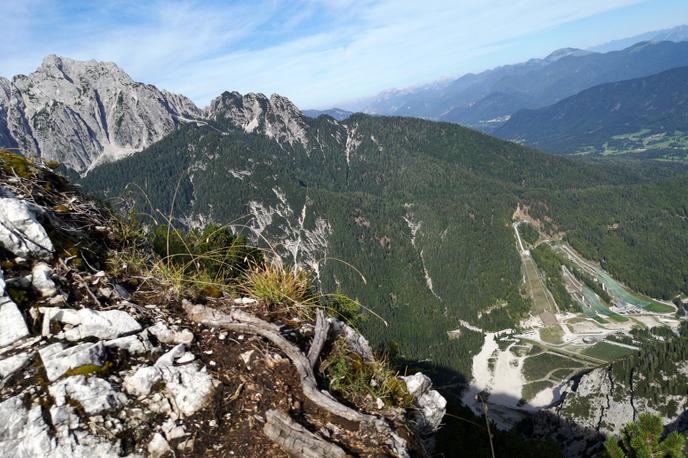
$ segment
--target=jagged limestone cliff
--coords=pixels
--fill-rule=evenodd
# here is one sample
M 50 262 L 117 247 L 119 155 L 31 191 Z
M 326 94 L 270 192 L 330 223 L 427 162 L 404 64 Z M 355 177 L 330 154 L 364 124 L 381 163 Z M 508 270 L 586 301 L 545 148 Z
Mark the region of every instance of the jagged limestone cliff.
M 0 147 L 15 148 L 25 155 L 40 157 L 45 160 L 56 160 L 75 171 L 83 172 L 102 163 L 117 160 L 148 147 L 184 123 L 225 120 L 247 132 L 259 132 L 284 143 L 302 142 L 306 147 L 305 124 L 298 109 L 287 99 L 277 95 L 267 98 L 261 94 L 225 93 L 213 100 L 207 108 L 201 110 L 188 98 L 159 89 L 152 85 L 136 82 L 113 62 L 81 61 L 49 55 L 35 72 L 28 75 L 18 75 L 9 80 L 0 77 Z

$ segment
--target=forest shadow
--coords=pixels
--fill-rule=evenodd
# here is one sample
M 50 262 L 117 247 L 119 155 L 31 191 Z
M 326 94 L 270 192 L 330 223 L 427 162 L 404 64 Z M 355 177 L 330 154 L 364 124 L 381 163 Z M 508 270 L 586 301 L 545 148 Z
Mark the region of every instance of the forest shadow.
M 574 457 L 579 456 L 591 457 L 604 456 L 603 445 L 606 436 L 598 432 L 575 424 L 549 411 L 540 411 L 536 413 L 523 412 L 523 418 L 509 431 L 500 431 L 491 419 L 489 427 L 495 457 L 517 458 L 521 457 L 536 458 Z M 434 364 L 426 361 L 420 362 L 405 360 L 397 360 L 401 373 L 412 374 L 420 370 L 433 380 L 433 386 L 447 399 L 447 412 L 441 428 L 435 436 L 436 443 L 432 456 L 440 458 L 463 457 L 493 457 L 488 432 L 488 426 L 483 415 L 477 415 L 461 401 L 464 392 L 471 388 L 468 378 L 463 374 L 451 368 Z M 488 400 L 488 420 L 490 417 L 490 405 Z

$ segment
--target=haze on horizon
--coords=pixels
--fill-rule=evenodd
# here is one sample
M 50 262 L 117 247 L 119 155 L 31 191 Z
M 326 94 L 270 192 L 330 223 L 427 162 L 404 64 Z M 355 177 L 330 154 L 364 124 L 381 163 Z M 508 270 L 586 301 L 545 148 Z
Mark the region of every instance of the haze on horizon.
M 184 94 L 202 107 L 222 91 L 278 93 L 288 97 L 302 108 L 322 108 L 374 94 L 386 89 L 416 85 L 545 55 L 561 47 L 588 48 L 602 43 L 688 22 L 688 7 L 683 0 L 580 0 L 576 2 L 557 0 L 430 0 L 423 2 L 391 0 L 313 0 L 159 1 L 109 0 L 100 2 L 43 0 L 7 0 L 0 4 L 5 36 L 13 38 L 0 43 L 0 74 L 6 77 L 33 72 L 47 53 L 74 58 L 114 61 L 136 80 Z

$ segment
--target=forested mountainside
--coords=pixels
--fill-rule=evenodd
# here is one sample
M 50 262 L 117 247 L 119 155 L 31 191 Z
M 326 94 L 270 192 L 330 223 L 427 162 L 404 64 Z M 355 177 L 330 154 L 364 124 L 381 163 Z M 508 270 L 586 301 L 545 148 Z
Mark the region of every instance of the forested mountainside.
M 616 278 L 621 279 L 636 290 L 653 297 L 671 299 L 680 293 L 688 291 L 688 267 L 683 256 L 688 248 L 688 177 L 682 176 L 652 183 L 617 186 L 600 186 L 577 190 L 552 191 L 545 198 L 531 194 L 525 198 L 531 204 L 530 215 L 543 222 L 543 230 L 553 233 L 561 232 L 572 245 L 587 258 L 597 260 Z
M 549 152 L 562 154 L 589 153 L 608 155 L 632 153 L 646 158 L 675 159 L 684 159 L 688 145 L 688 67 L 680 67 L 652 76 L 605 84 L 588 89 L 546 108 L 519 111 L 505 124 L 495 132 L 497 136 L 527 144 Z
M 594 189 L 601 184 L 617 186 L 646 182 L 642 175 L 628 168 L 599 166 L 545 154 L 453 125 L 406 118 L 387 118 L 356 115 L 341 123 L 327 116 L 313 120 L 288 110 L 277 116 L 272 103 L 261 109 L 261 121 L 237 122 L 237 113 L 253 104 L 228 92 L 211 105 L 221 107 L 211 125 L 187 125 L 135 156 L 94 169 L 82 182 L 85 189 L 109 197 L 134 197 L 138 210 L 161 220 L 169 211 L 190 225 L 209 220 L 230 224 L 252 236 L 268 241 L 273 248 L 294 260 L 312 266 L 326 289 L 340 287 L 373 309 L 386 321 L 371 317 L 364 326 L 375 342 L 398 341 L 403 355 L 415 359 L 431 359 L 434 363 L 470 374 L 470 354 L 483 342 L 481 334 L 463 328 L 461 340 L 449 343 L 446 333 L 461 327 L 460 319 L 490 330 L 508 328 L 528 311 L 529 305 L 520 292 L 521 269 L 511 226 L 512 215 L 522 198 L 547 206 L 556 188 L 562 207 L 586 188 Z M 634 251 L 632 240 L 621 240 L 617 248 L 626 254 Z M 577 224 L 593 227 L 600 221 L 583 217 Z M 677 273 L 658 269 L 656 276 L 671 278 Z M 650 221 L 658 230 L 662 221 Z M 629 235 L 641 229 L 630 227 Z
M 564 49 L 555 52 L 543 59 L 532 59 L 523 63 L 504 66 L 476 74 L 467 74 L 453 81 L 438 83 L 410 89 L 386 91 L 364 102 L 344 106 L 345 109 L 387 115 L 415 116 L 458 123 L 490 132 L 500 126 L 519 110 L 545 107 L 588 88 L 605 83 L 652 75 L 676 67 L 688 65 L 688 42 L 665 42 L 641 42 L 622 50 L 609 52 L 604 54 L 574 49 Z

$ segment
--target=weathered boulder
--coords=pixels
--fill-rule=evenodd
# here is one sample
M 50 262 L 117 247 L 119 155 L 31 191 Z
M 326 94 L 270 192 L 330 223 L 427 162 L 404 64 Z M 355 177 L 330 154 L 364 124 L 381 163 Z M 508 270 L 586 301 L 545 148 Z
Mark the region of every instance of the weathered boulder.
M 101 341 L 94 343 L 83 343 L 66 349 L 64 344 L 58 342 L 43 348 L 39 352 L 44 367 L 49 380 L 53 381 L 65 374 L 68 370 L 87 365 L 102 366 L 104 362 L 104 347 Z
M 118 409 L 127 402 L 126 396 L 114 390 L 111 384 L 107 381 L 101 378 L 95 376 L 87 378 L 82 375 L 68 377 L 52 384 L 49 388 L 49 392 L 58 407 L 66 404 L 68 399 L 79 403 L 87 414 L 95 414 L 107 409 Z
M 41 405 L 35 405 L 28 409 L 25 408 L 21 396 L 15 396 L 0 403 L 0 416 L 3 420 L 0 424 L 0 448 L 3 457 L 14 458 L 28 458 L 32 457 L 51 458 L 91 458 L 96 456 L 106 458 L 120 457 L 120 447 L 118 443 L 107 442 L 82 430 L 72 429 L 76 425 L 68 408 L 54 408 L 50 410 L 53 429 L 45 422 Z
M 139 368 L 133 373 L 125 377 L 123 381 L 123 387 L 127 393 L 137 397 L 146 396 L 150 394 L 152 387 L 162 379 L 162 373 L 159 368 L 152 366 L 144 366 Z
M 329 320 L 335 336 L 343 338 L 351 349 L 365 360 L 368 361 L 373 361 L 374 357 L 371 346 L 366 338 L 351 327 L 342 321 L 332 317 L 327 320 Z
M 180 331 L 171 330 L 164 322 L 158 321 L 155 325 L 148 327 L 147 331 L 163 344 L 190 344 L 193 340 L 194 337 L 192 332 L 187 329 L 183 329 Z
M 155 433 L 149 444 L 147 449 L 149 454 L 150 458 L 159 458 L 164 456 L 172 451 L 166 439 L 159 433 Z
M 0 298 L 0 347 L 9 345 L 29 335 L 29 331 L 23 317 L 16 304 L 10 298 L 5 296 Z
M 154 385 L 160 382 L 164 382 L 164 392 L 174 400 L 173 404 L 180 414 L 187 416 L 191 415 L 206 405 L 211 396 L 214 389 L 214 380 L 198 362 L 190 360 L 184 344 L 179 344 L 163 355 L 157 360 L 154 366 L 144 366 L 139 368 L 133 373 L 124 378 L 123 387 L 129 394 L 140 397 L 149 395 Z
M 40 262 L 35 264 L 32 270 L 32 285 L 39 294 L 44 297 L 49 297 L 53 296 L 58 292 L 55 284 L 51 277 L 52 277 L 52 270 L 49 265 L 43 262 Z
M 432 385 L 430 378 L 418 371 L 415 375 L 399 377 L 406 383 L 408 391 L 414 397 L 414 403 L 417 408 L 416 413 L 416 431 L 422 436 L 431 435 L 439 429 L 443 418 L 446 412 L 446 399 L 439 392 L 431 389 Z
M 140 333 L 110 340 L 104 342 L 104 346 L 117 348 L 125 351 L 132 355 L 137 355 L 147 353 L 153 350 L 154 348 L 149 339 L 146 331 Z
M 0 244 L 7 250 L 17 256 L 28 258 L 50 259 L 54 251 L 53 245 L 44 228 L 37 220 L 25 201 L 12 197 L 0 198 Z
M 66 340 L 73 341 L 81 340 L 87 337 L 96 337 L 102 339 L 113 339 L 122 335 L 142 330 L 139 323 L 126 312 L 119 310 L 98 311 L 89 309 L 82 309 L 78 310 L 43 307 L 39 309 L 44 316 L 42 326 L 43 335 L 50 335 L 50 322 L 57 321 L 74 327 L 65 331 L 63 336 Z
M 4 380 L 23 368 L 30 362 L 34 354 L 35 353 L 29 352 L 25 353 L 19 353 L 10 357 L 0 360 L 0 381 Z

